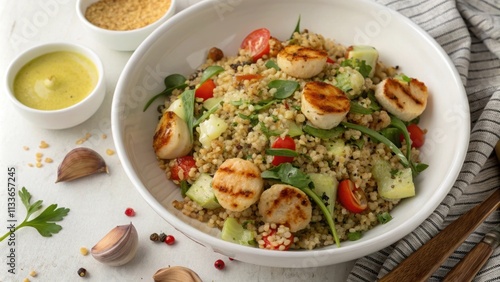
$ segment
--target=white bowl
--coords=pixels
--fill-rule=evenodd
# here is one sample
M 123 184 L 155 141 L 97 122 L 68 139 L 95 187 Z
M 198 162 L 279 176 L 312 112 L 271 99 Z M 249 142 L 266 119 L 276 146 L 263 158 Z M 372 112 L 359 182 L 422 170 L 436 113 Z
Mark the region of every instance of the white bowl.
M 39 127 L 47 129 L 63 129 L 72 127 L 82 123 L 88 119 L 98 110 L 104 99 L 106 92 L 106 87 L 104 77 L 104 69 L 100 59 L 93 51 L 86 47 L 80 45 L 69 43 L 49 43 L 33 47 L 20 54 L 9 66 L 5 77 L 6 92 L 16 110 L 26 119 Z M 58 51 L 67 51 L 79 53 L 88 58 L 96 67 L 98 74 L 98 80 L 96 85 L 90 94 L 81 101 L 69 107 L 57 110 L 40 110 L 29 107 L 23 104 L 15 97 L 13 87 L 14 81 L 17 74 L 22 67 L 33 59 L 45 54 Z
M 170 6 L 163 16 L 156 21 L 144 27 L 132 30 L 122 31 L 110 30 L 98 27 L 90 22 L 85 18 L 85 10 L 91 5 L 99 0 L 78 0 L 76 6 L 77 15 L 80 20 L 86 29 L 98 42 L 111 49 L 121 51 L 134 51 L 144 40 L 148 36 L 157 28 L 175 13 L 176 0 L 171 0 Z
M 239 1 L 233 5 L 214 0 L 202 2 L 183 11 L 173 17 L 150 36 L 134 53 L 125 68 L 116 87 L 112 108 L 112 129 L 118 154 L 127 174 L 144 199 L 167 221 L 184 234 L 207 247 L 237 260 L 260 265 L 280 267 L 314 267 L 344 262 L 364 256 L 381 249 L 395 242 L 412 231 L 430 215 L 450 190 L 461 168 L 468 144 L 470 116 L 465 91 L 454 65 L 439 45 L 427 34 L 405 17 L 371 1 L 316 0 L 312 1 L 288 0 L 268 0 Z M 426 111 L 421 118 L 421 125 L 428 130 L 426 143 L 422 149 L 422 160 L 431 166 L 416 178 L 417 196 L 402 201 L 391 213 L 393 220 L 364 233 L 360 240 L 343 242 L 340 248 L 330 246 L 309 251 L 294 251 L 280 252 L 242 246 L 218 239 L 219 231 L 181 214 L 171 204 L 174 199 L 181 199 L 179 188 L 167 181 L 163 171 L 159 168 L 151 146 L 158 115 L 154 108 L 163 101 L 159 101 L 146 112 L 141 110 L 148 99 L 163 89 L 163 79 L 166 75 L 177 73 L 188 75 L 204 61 L 208 49 L 214 46 L 222 49 L 225 54 L 236 54 L 241 41 L 250 31 L 263 27 L 268 28 L 273 36 L 283 40 L 291 35 L 300 14 L 301 27 L 333 39 L 345 45 L 362 44 L 375 46 L 381 55 L 380 59 L 388 65 L 400 65 L 401 71 L 426 83 L 431 93 Z

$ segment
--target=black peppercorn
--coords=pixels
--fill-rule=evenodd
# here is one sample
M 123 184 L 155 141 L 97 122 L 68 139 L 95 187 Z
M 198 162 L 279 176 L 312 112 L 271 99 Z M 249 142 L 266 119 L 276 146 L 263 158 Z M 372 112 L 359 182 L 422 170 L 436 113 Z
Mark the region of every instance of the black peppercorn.
M 156 233 L 152 233 L 150 236 L 150 240 L 153 241 L 159 241 L 160 236 Z
M 159 242 L 164 242 L 167 236 L 165 233 L 161 233 L 159 236 Z
M 86 269 L 84 268 L 79 268 L 77 272 L 80 277 L 85 277 L 87 273 Z

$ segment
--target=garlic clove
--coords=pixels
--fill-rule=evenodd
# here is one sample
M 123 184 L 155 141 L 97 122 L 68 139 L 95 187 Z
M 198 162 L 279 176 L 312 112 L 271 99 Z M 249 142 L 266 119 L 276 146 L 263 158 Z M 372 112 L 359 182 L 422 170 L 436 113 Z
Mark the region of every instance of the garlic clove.
M 202 282 L 199 276 L 192 270 L 188 268 L 180 266 L 171 266 L 173 267 L 163 268 L 159 269 L 153 276 L 154 282 Z
M 136 229 L 132 223 L 128 225 L 117 226 L 105 235 L 91 250 L 92 256 L 99 262 L 112 266 L 118 266 L 126 264 L 133 259 L 137 251 L 138 245 L 138 234 Z
M 97 173 L 101 173 L 104 172 L 109 173 L 108 168 L 103 158 L 98 153 L 91 149 L 82 147 L 80 147 L 72 150 L 67 154 L 59 166 L 58 169 L 56 182 L 71 181 L 83 177 Z

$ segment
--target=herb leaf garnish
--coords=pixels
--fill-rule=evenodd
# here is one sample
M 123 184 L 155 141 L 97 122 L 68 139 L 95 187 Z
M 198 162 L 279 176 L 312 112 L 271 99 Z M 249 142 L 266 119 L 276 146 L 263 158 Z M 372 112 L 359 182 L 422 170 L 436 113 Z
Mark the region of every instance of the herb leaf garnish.
M 278 99 L 284 99 L 289 97 L 298 89 L 299 85 L 299 83 L 295 81 L 289 80 L 272 80 L 268 85 L 269 88 L 275 88 L 277 89 L 273 96 Z
M 50 237 L 54 234 L 58 233 L 63 227 L 53 222 L 61 221 L 68 213 L 70 209 L 62 207 L 58 208 L 58 204 L 51 204 L 37 216 L 31 220 L 30 218 L 33 214 L 42 208 L 43 201 L 39 200 L 31 204 L 31 195 L 24 186 L 19 192 L 19 195 L 23 204 L 26 208 L 27 212 L 26 217 L 20 225 L 16 226 L 14 230 L 7 232 L 4 236 L 0 237 L 0 242 L 10 236 L 11 232 L 14 232 L 23 227 L 32 227 L 36 229 L 42 237 Z
M 142 112 L 146 111 L 149 106 L 158 98 L 162 96 L 166 96 L 171 95 L 172 91 L 176 89 L 181 89 L 186 87 L 187 86 L 185 77 L 179 74 L 174 74 L 167 76 L 164 80 L 165 90 L 153 96 L 145 105 Z

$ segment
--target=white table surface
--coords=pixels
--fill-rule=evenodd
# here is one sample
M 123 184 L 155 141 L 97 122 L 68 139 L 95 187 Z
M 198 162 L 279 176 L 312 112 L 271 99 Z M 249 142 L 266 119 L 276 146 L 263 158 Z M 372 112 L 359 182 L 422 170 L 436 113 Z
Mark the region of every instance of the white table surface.
M 231 260 L 189 240 L 156 214 L 135 189 L 125 174 L 117 155 L 106 155 L 106 149 L 114 149 L 110 126 L 110 112 L 114 89 L 122 69 L 132 53 L 108 50 L 88 36 L 78 21 L 75 11 L 75 1 L 63 0 L 31 1 L 16 1 L 0 0 L 0 72 L 2 92 L 0 96 L 0 165 L 0 182 L 0 236 L 7 231 L 7 167 L 15 167 L 17 172 L 17 190 L 26 187 L 33 197 L 33 201 L 43 199 L 45 206 L 53 203 L 72 209 L 67 217 L 59 223 L 64 229 L 50 238 L 41 237 L 34 228 L 23 228 L 15 233 L 15 246 L 8 246 L 6 241 L 0 242 L 0 281 L 20 281 L 28 277 L 32 281 L 80 281 L 76 271 L 81 267 L 87 268 L 88 274 L 84 281 L 152 281 L 152 276 L 158 268 L 175 265 L 186 266 L 197 272 L 204 281 L 344 281 L 352 267 L 352 262 L 323 267 L 294 269 L 263 267 Z M 46 130 L 38 128 L 24 120 L 10 105 L 4 92 L 6 68 L 15 56 L 30 47 L 42 43 L 59 41 L 79 43 L 92 49 L 99 55 L 104 64 L 108 90 L 103 104 L 93 117 L 81 125 L 65 130 Z M 80 247 L 90 248 L 112 228 L 130 222 L 135 225 L 139 234 L 139 250 L 133 261 L 122 267 L 109 267 L 94 260 L 91 255 L 84 256 L 80 254 Z M 103 156 L 109 167 L 111 173 L 92 176 L 80 181 L 55 184 L 57 167 L 69 150 L 79 146 L 74 143 L 88 133 L 92 134 L 89 140 L 80 146 L 91 147 Z M 175 236 L 177 242 L 173 246 L 152 243 L 149 239 L 150 233 L 162 231 Z M 42 168 L 28 167 L 29 162 L 35 164 L 37 152 L 53 159 L 54 163 L 44 163 Z M 15 248 L 15 275 L 8 272 L 9 266 L 4 263 L 11 247 Z M 17 216 L 18 224 L 23 220 L 26 213 L 24 206 L 17 201 Z M 218 258 L 226 261 L 226 268 L 221 272 L 212 265 Z M 178 11 L 194 3 L 198 0 L 179 0 Z M 137 213 L 135 217 L 128 217 L 123 213 L 127 207 L 133 207 Z M 42 140 L 50 145 L 43 150 L 38 147 Z M 38 273 L 36 277 L 29 277 L 31 269 Z

